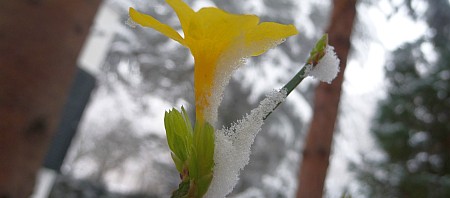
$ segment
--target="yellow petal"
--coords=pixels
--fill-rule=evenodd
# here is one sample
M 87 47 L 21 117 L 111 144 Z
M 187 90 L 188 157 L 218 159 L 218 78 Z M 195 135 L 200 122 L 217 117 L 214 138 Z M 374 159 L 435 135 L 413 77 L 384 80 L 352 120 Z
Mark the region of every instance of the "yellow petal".
M 222 43 L 230 42 L 243 33 L 254 27 L 258 24 L 259 20 L 258 16 L 252 15 L 245 15 L 231 14 L 217 8 L 207 7 L 209 8 L 203 8 L 196 13 L 193 17 L 190 25 L 186 32 L 185 37 L 191 37 L 195 39 L 204 39 L 211 40 Z
M 184 29 L 185 35 L 185 40 L 191 51 L 194 57 L 195 62 L 194 73 L 194 86 L 196 102 L 196 115 L 199 120 L 204 119 L 204 111 L 208 109 L 211 104 L 210 99 L 212 94 L 217 67 L 219 66 L 218 61 L 221 56 L 228 50 L 235 50 L 230 48 L 236 42 L 243 39 L 246 32 L 258 25 L 259 17 L 252 15 L 240 15 L 228 13 L 216 8 L 203 8 L 194 14 L 191 18 L 191 22 L 188 29 Z
M 272 22 L 265 22 L 260 24 L 246 34 L 246 45 L 251 48 L 255 48 L 251 50 L 253 50 L 252 56 L 257 56 L 265 52 L 272 47 L 277 44 L 283 39 L 298 33 L 294 25 L 285 25 Z
M 151 16 L 144 14 L 141 13 L 130 7 L 129 9 L 129 13 L 132 20 L 141 25 L 145 27 L 149 27 L 154 29 L 158 31 L 164 35 L 176 41 L 185 46 L 185 42 L 178 32 L 169 26 L 160 22 Z
M 179 19 L 183 31 L 187 30 L 189 27 L 190 22 L 192 17 L 195 13 L 186 3 L 180 0 L 166 0 L 166 1 L 172 8 L 176 13 Z
M 220 55 L 220 51 L 216 49 L 215 43 L 211 41 L 203 41 L 195 44 L 195 54 L 193 50 L 195 64 L 194 69 L 194 88 L 196 104 L 196 115 L 198 120 L 203 120 L 204 118 L 203 114 L 205 110 L 210 104 L 209 100 L 212 95 L 212 91 L 214 79 L 216 74 L 217 61 Z

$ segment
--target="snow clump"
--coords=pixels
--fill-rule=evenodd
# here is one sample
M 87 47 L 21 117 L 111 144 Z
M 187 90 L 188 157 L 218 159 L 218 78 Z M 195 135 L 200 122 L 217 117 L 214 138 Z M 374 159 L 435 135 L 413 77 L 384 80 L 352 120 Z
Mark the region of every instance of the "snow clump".
M 308 75 L 313 77 L 321 81 L 329 83 L 336 77 L 338 72 L 339 72 L 339 65 L 340 61 L 337 56 L 334 50 L 334 48 L 335 47 L 327 45 L 325 55 L 319 60 L 318 64 L 314 66 L 312 65 L 307 65 L 307 66 L 310 70 L 308 73 Z

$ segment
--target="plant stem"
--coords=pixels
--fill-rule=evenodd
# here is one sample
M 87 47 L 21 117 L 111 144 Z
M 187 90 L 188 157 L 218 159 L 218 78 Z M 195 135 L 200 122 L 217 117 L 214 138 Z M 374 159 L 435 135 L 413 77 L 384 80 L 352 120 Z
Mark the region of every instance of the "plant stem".
M 290 81 L 285 85 L 283 87 L 279 92 L 286 91 L 286 97 L 301 83 L 303 79 L 307 77 L 307 74 L 306 76 L 308 66 L 306 64 L 297 74 L 292 77 Z M 279 102 L 272 111 L 267 114 L 263 119 L 264 121 L 282 102 Z

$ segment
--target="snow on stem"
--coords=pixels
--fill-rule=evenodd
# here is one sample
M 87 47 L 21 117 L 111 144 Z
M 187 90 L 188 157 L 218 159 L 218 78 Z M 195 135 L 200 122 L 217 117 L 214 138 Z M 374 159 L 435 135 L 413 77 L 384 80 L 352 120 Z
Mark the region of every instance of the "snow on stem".
M 242 119 L 234 123 L 228 128 L 224 128 L 215 132 L 215 143 L 214 164 L 215 162 L 213 177 L 211 185 L 204 197 L 224 197 L 231 192 L 239 179 L 239 172 L 248 164 L 251 151 L 251 147 L 258 132 L 260 131 L 265 119 L 273 112 L 300 83 L 306 76 L 311 76 L 325 82 L 329 83 L 336 77 L 339 70 L 339 60 L 336 55 L 333 47 L 328 45 L 328 36 L 325 34 L 317 43 L 311 52 L 306 65 L 280 90 L 270 92 L 257 108 L 254 109 Z

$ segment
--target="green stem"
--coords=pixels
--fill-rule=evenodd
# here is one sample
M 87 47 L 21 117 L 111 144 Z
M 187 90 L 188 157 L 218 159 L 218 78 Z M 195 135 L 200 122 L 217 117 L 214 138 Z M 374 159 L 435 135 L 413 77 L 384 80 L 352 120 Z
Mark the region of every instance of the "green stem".
M 305 77 L 308 77 L 305 75 L 306 71 L 307 65 L 306 65 L 288 82 L 282 89 L 286 90 L 286 96 L 288 96 L 300 83 Z
M 285 85 L 283 87 L 280 91 L 280 92 L 284 90 L 285 92 L 286 90 L 286 97 L 298 86 L 307 75 L 305 75 L 307 71 L 307 65 L 306 65 Z M 263 119 L 264 121 L 282 102 L 279 102 L 272 111 L 267 114 Z
M 286 97 L 294 90 L 307 75 L 306 74 L 310 69 L 312 69 L 307 66 L 310 65 L 316 66 L 321 59 L 322 59 L 326 52 L 326 49 L 328 45 L 328 35 L 324 34 L 319 41 L 317 41 L 315 46 L 310 53 L 310 55 L 306 62 L 306 63 L 302 69 L 279 91 L 285 90 L 287 93 L 286 92 Z M 282 103 L 280 102 L 279 102 L 272 111 L 267 114 L 263 119 L 264 120 Z

